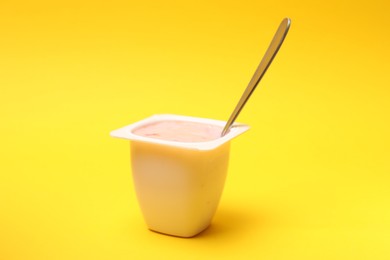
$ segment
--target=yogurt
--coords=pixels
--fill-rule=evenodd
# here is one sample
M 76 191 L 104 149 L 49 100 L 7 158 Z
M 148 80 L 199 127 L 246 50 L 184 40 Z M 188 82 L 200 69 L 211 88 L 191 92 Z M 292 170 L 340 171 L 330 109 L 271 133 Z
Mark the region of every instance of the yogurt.
M 211 141 L 219 138 L 223 129 L 221 126 L 212 125 L 203 123 L 186 121 L 166 120 L 168 121 L 160 121 L 145 125 L 141 127 L 135 129 L 131 132 L 136 135 L 143 136 L 158 139 L 181 142 L 202 142 Z

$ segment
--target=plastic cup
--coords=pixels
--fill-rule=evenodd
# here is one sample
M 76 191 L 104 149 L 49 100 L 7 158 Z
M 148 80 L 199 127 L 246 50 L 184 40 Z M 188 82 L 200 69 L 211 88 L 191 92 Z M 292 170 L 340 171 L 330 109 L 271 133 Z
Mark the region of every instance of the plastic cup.
M 118 129 L 111 132 L 111 136 L 130 140 L 132 173 L 137 197 L 144 219 L 149 229 L 160 233 L 182 237 L 191 237 L 197 235 L 209 226 L 216 211 L 223 189 L 227 173 L 231 140 L 249 129 L 249 125 L 235 124 L 226 135 L 215 140 L 204 142 L 184 142 L 170 141 L 135 135 L 132 131 L 137 128 L 153 123 L 167 120 L 196 122 L 224 127 L 225 122 L 216 120 L 175 115 L 155 115 L 138 122 Z

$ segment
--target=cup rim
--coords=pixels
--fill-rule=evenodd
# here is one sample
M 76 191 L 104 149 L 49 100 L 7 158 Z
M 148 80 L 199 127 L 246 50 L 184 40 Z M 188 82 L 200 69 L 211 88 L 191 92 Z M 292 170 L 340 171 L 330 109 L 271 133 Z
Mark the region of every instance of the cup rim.
M 110 132 L 110 136 L 127 140 L 147 143 L 163 145 L 187 149 L 200 150 L 212 150 L 220 146 L 245 132 L 249 130 L 250 127 L 248 125 L 239 123 L 234 123 L 230 130 L 227 134 L 222 137 L 218 138 L 214 140 L 202 142 L 186 142 L 172 141 L 148 137 L 137 135 L 132 133 L 133 130 L 139 127 L 161 121 L 168 121 L 172 120 L 179 121 L 186 121 L 209 124 L 219 126 L 223 128 L 227 122 L 224 121 L 206 118 L 187 116 L 171 114 L 156 114 L 131 124 L 112 131 Z

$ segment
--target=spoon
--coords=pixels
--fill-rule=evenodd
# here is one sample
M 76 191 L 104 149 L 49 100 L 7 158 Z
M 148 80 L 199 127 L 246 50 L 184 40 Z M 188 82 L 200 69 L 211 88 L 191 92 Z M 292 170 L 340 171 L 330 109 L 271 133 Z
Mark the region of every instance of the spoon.
M 267 70 L 276 55 L 282 44 L 287 34 L 290 27 L 291 21 L 289 18 L 285 18 L 281 23 L 270 44 L 265 54 L 248 85 L 235 108 L 225 126 L 221 134 L 223 136 L 228 133 L 232 125 L 244 106 L 251 95 Z

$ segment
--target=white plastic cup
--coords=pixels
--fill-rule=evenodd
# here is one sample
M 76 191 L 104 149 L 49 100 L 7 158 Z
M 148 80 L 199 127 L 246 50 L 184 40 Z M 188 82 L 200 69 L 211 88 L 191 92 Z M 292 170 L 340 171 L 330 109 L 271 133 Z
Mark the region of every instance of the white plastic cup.
M 230 140 L 248 130 L 249 126 L 236 123 L 226 135 L 215 140 L 204 142 L 185 142 L 169 141 L 136 135 L 131 132 L 137 128 L 160 121 L 187 121 L 215 125 L 223 127 L 226 122 L 216 120 L 175 115 L 155 115 L 111 132 L 111 136 L 131 140 L 131 161 L 133 178 L 138 201 L 146 223 L 149 229 L 160 233 L 182 237 L 191 237 L 197 235 L 209 226 L 217 208 L 223 189 L 228 167 L 230 144 Z

